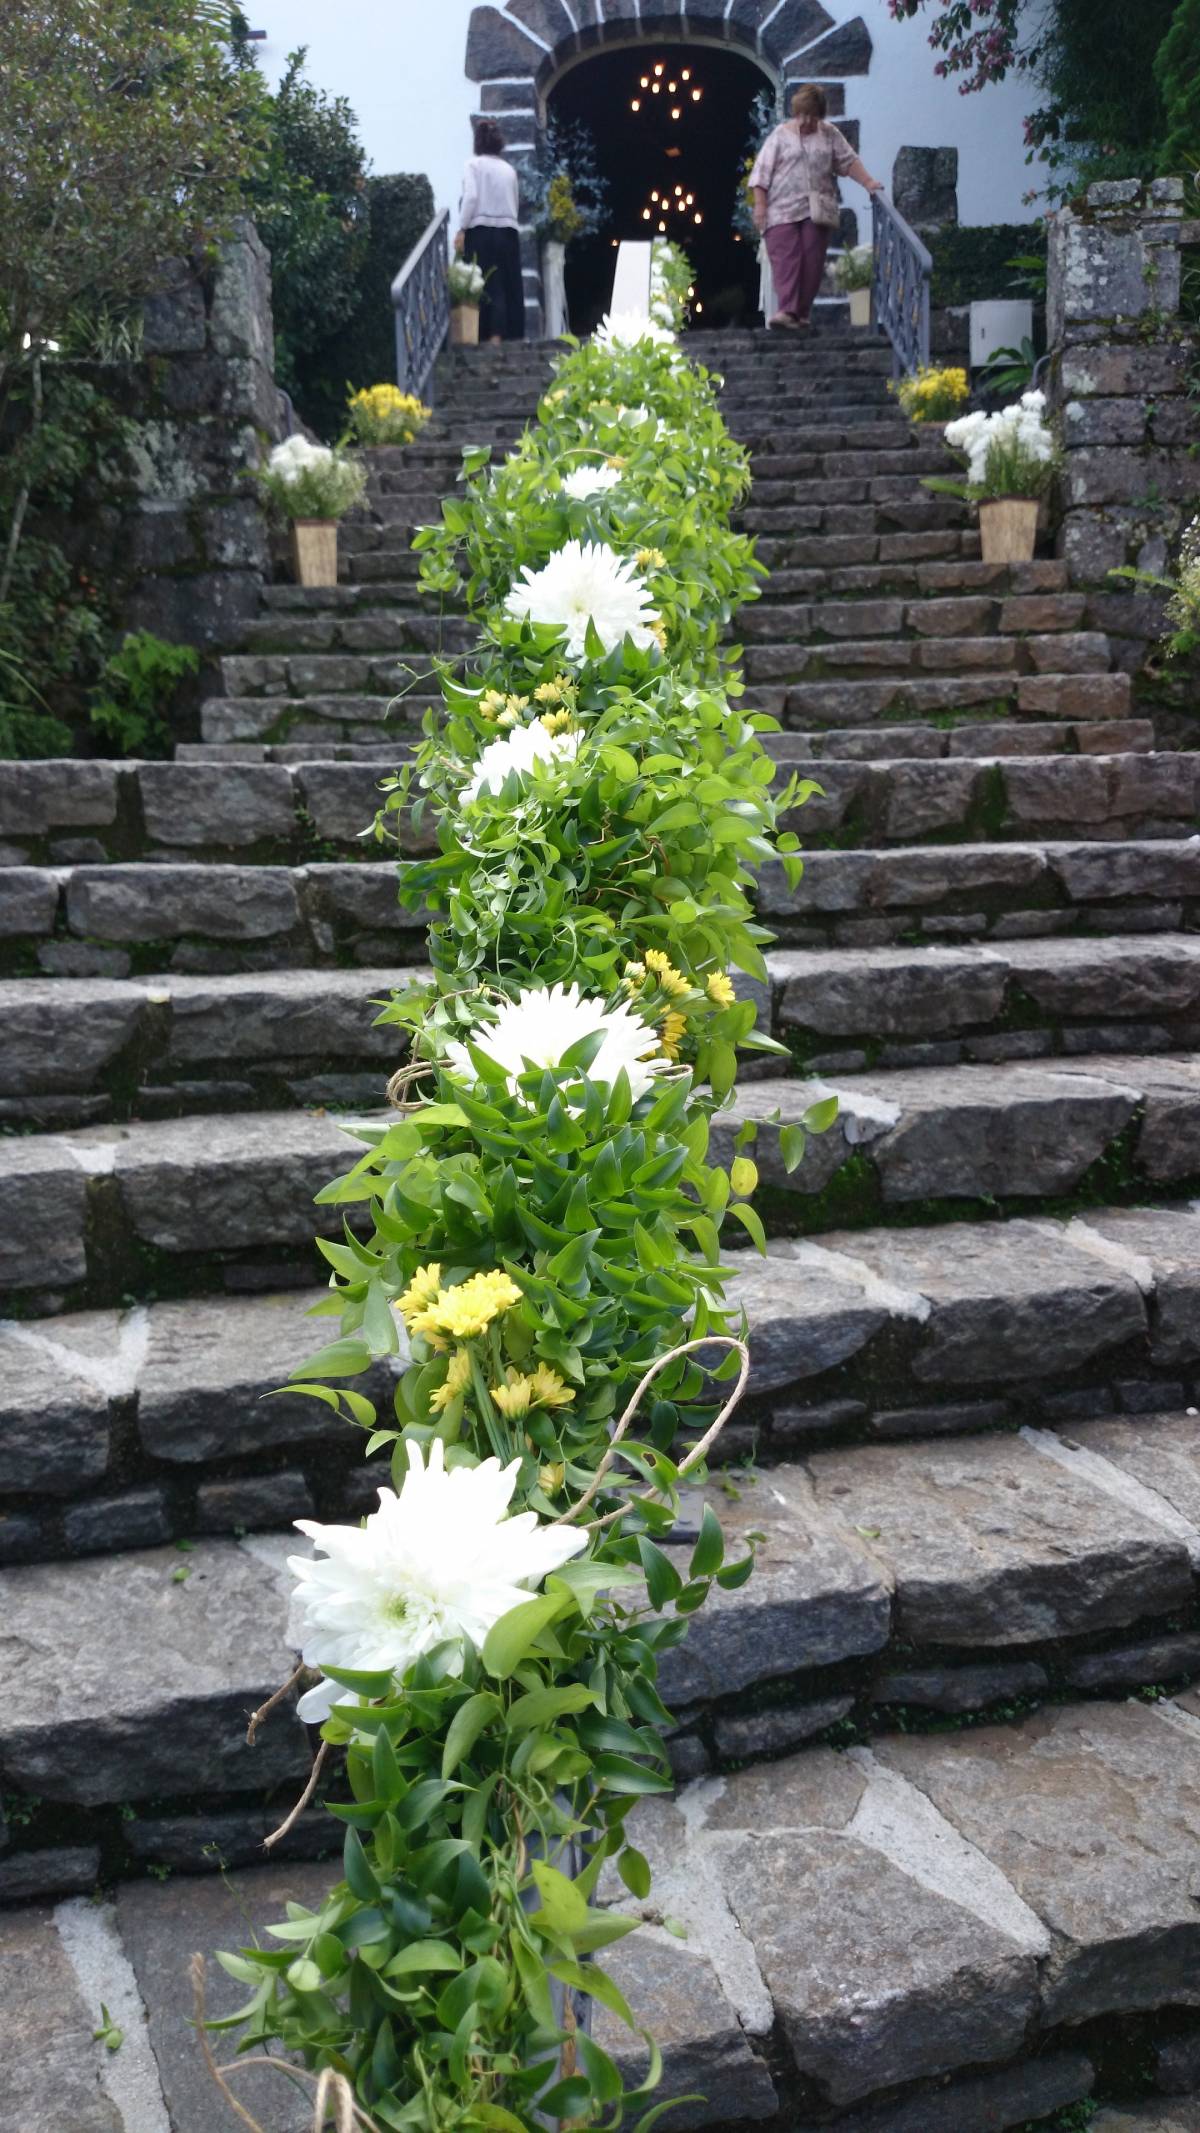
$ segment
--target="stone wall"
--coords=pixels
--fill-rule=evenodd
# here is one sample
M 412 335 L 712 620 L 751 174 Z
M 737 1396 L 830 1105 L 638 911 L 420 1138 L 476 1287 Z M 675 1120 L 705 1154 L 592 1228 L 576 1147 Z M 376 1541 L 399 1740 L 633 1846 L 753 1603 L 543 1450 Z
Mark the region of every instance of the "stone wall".
M 1195 390 L 1200 374 L 1200 329 L 1182 310 L 1186 254 L 1200 246 L 1200 223 L 1184 219 L 1182 179 L 1108 181 L 1090 186 L 1084 202 L 1050 217 L 1048 323 L 1053 398 L 1060 418 L 1065 452 L 1059 544 L 1074 583 L 1089 589 L 1090 621 L 1110 632 L 1121 665 L 1136 673 L 1160 627 L 1161 605 L 1154 594 L 1132 594 L 1109 579 L 1108 572 L 1123 565 L 1160 573 L 1177 553 L 1180 534 L 1200 506 L 1200 464 L 1194 454 L 1200 431 Z
M 162 291 L 146 304 L 142 358 L 136 363 L 105 367 L 103 385 L 135 428 L 127 463 L 86 518 L 79 557 L 105 576 L 124 627 L 150 629 L 169 640 L 211 649 L 231 642 L 242 622 L 258 612 L 260 588 L 269 566 L 267 518 L 246 476 L 283 430 L 280 395 L 274 381 L 270 262 L 254 226 L 241 222 L 212 266 L 172 261 L 165 271 Z

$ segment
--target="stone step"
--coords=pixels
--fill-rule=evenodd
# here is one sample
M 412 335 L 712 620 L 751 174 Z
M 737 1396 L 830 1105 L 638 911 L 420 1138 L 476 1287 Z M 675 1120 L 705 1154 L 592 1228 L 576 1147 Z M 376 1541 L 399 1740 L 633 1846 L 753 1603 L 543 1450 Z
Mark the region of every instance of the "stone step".
M 771 584 L 769 596 L 747 607 L 738 617 L 738 635 L 745 640 L 773 645 L 799 641 L 826 646 L 830 639 L 850 650 L 878 638 L 915 639 L 929 651 L 939 644 L 955 647 L 996 636 L 1017 637 L 1038 645 L 1051 632 L 1062 645 L 1078 634 L 1086 603 L 1083 593 L 1051 592 L 996 597 L 985 594 L 930 595 L 914 601 L 875 598 L 865 593 L 841 602 L 827 598 L 815 603 L 784 603 L 774 597 L 781 572 Z
M 778 536 L 817 531 L 862 538 L 893 531 L 920 533 L 964 528 L 967 524 L 966 509 L 953 498 L 924 495 L 906 482 L 897 485 L 901 492 L 893 499 L 880 499 L 857 504 L 830 502 L 827 506 L 820 494 L 810 495 L 805 503 L 782 506 L 757 506 L 753 500 L 734 516 L 734 528 L 748 533 Z
M 329 1104 L 378 1106 L 382 1089 L 402 1050 L 392 1029 L 376 1026 L 379 1006 L 416 975 L 393 962 L 379 968 L 266 970 L 256 974 L 166 975 L 151 978 L 69 977 L 0 979 L 5 1044 L 0 1055 L 0 1121 L 69 1126 L 135 1117 L 173 1117 L 190 1111 Z
M 185 849 L 151 859 L 71 866 L 9 866 L 0 870 L 0 969 L 91 968 L 114 975 L 159 970 L 241 970 L 380 961 L 391 951 L 411 956 L 421 945 L 423 918 L 397 902 L 394 860 L 311 860 L 300 866 L 195 861 Z M 802 880 L 789 886 L 779 865 L 764 866 L 757 885 L 757 908 L 783 938 L 802 945 L 873 943 L 905 937 L 1010 939 L 1014 933 L 1159 932 L 1189 927 L 1200 908 L 1200 837 L 1032 842 L 1023 831 L 1020 840 L 809 851 Z M 909 773 L 903 789 L 920 791 L 924 778 Z M 432 830 L 424 826 L 417 847 L 431 849 Z
M 954 729 L 955 740 L 975 734 L 978 753 L 910 757 L 906 738 L 892 757 L 822 758 L 814 769 L 820 788 L 792 818 L 806 849 L 827 844 L 866 846 L 928 838 L 970 838 L 994 844 L 1034 836 L 1056 841 L 1084 833 L 1089 839 L 1189 839 L 1200 799 L 1200 756 L 1149 752 L 1149 731 L 1140 752 L 1023 755 L 1017 752 L 989 758 L 979 740 L 981 728 Z M 1015 752 L 1031 728 L 1016 727 L 1006 736 Z M 1114 730 L 1102 724 L 1093 730 L 1102 740 Z
M 431 665 L 432 658 L 465 651 L 478 642 L 479 628 L 464 617 L 409 616 L 396 621 L 391 614 L 360 618 L 355 633 L 378 638 L 392 635 L 396 648 L 373 655 L 344 651 L 308 649 L 305 642 L 295 650 L 260 650 L 223 657 L 219 662 L 223 692 L 234 699 L 262 697 L 296 700 L 392 695 L 419 682 L 427 694 L 436 678 Z M 294 632 L 310 643 L 328 630 L 319 619 Z M 289 634 L 286 622 L 266 633 L 275 638 Z M 347 621 L 338 634 L 348 634 L 354 626 Z M 419 646 L 418 635 L 430 640 Z
M 350 684 L 356 688 L 371 687 L 372 654 L 388 653 L 395 657 L 406 652 L 452 652 L 465 650 L 478 640 L 478 624 L 455 612 L 435 614 L 414 604 L 414 588 L 402 584 L 394 590 L 400 597 L 357 612 L 337 608 L 300 614 L 276 608 L 244 625 L 237 651 L 253 665 L 258 658 L 291 657 L 302 667 L 307 657 L 336 658 L 349 667 L 364 670 L 362 678 Z M 272 675 L 266 684 L 234 678 L 225 683 L 230 694 L 253 694 L 259 686 L 288 687 L 286 672 Z M 338 586 L 327 590 L 335 594 L 358 589 Z M 296 694 L 310 685 L 306 680 L 296 684 Z
M 752 679 L 745 701 L 748 708 L 767 710 L 790 726 L 859 727 L 887 719 L 907 724 L 933 713 L 951 723 L 975 717 L 990 721 L 1005 717 L 1091 723 L 1104 719 L 1126 720 L 1132 709 L 1132 685 L 1128 674 L 1101 672 L 1019 672 L 1012 667 L 951 675 L 928 671 L 863 678 L 818 679 L 768 683 Z M 986 640 L 988 653 L 997 640 Z
M 1024 564 L 985 564 L 979 560 L 913 561 L 899 560 L 834 568 L 781 566 L 772 570 L 764 602 L 744 611 L 740 623 L 754 622 L 769 601 L 788 599 L 807 600 L 834 598 L 844 601 L 924 598 L 938 599 L 957 594 L 985 594 L 1002 603 L 1014 596 L 1067 592 L 1066 565 L 1052 558 Z
M 914 1098 L 881 1096 L 845 1090 L 847 1124 L 807 1153 L 813 1183 L 862 1121 L 871 1155 L 811 1206 L 828 1218 L 904 1214 L 902 1226 L 822 1229 L 814 1235 L 774 1238 L 767 1256 L 733 1254 L 730 1307 L 745 1310 L 755 1367 L 748 1402 L 722 1451 L 726 1458 L 792 1458 L 798 1446 L 927 1439 L 1026 1425 L 1077 1431 L 1085 1418 L 1126 1414 L 1131 1421 L 1195 1401 L 1200 1370 L 1200 1218 L 1194 1205 L 1093 1207 L 1079 1215 L 945 1221 L 945 1205 L 918 1196 L 925 1180 L 981 1182 L 1017 1131 L 1062 1131 L 1080 1164 L 1092 1145 L 1108 1151 L 1122 1110 L 1137 1120 L 1140 1171 L 1195 1165 L 1197 1080 L 1146 1061 L 1119 1060 L 1112 1072 L 1090 1061 L 1086 1090 L 1027 1075 L 1021 1094 L 983 1078 L 979 1092 L 919 1081 Z M 318 1222 L 307 1196 L 335 1152 L 294 1122 L 279 1134 L 283 1160 L 305 1201 L 271 1261 L 257 1260 L 247 1289 L 1 1324 L 0 1553 L 9 1561 L 101 1551 L 276 1522 L 284 1512 L 342 1516 L 360 1500 L 361 1436 L 319 1404 L 296 1396 L 265 1400 L 329 1335 L 303 1314 L 327 1293 L 297 1288 L 307 1269 L 288 1239 Z M 233 1208 L 236 1137 L 228 1132 L 203 1162 L 193 1132 L 172 1170 L 169 1137 L 131 1136 L 119 1182 L 95 1197 L 110 1218 L 119 1194 L 137 1213 L 137 1247 L 154 1281 L 172 1286 L 171 1258 L 197 1237 L 202 1204 L 229 1237 L 251 1236 L 259 1218 Z M 795 1184 L 781 1188 L 774 1134 L 763 1129 L 764 1207 L 805 1219 Z M 1065 1178 L 1072 1165 L 1039 1146 L 1022 1157 L 1026 1182 Z M 929 1121 L 935 1113 L 963 1142 L 973 1131 L 982 1143 L 957 1172 Z M 355 1381 L 385 1418 L 391 1409 L 389 1367 Z M 245 1140 L 256 1181 L 268 1164 L 265 1132 Z M 150 1207 L 150 1178 L 167 1179 L 167 1212 Z M 54 1150 L 45 1151 L 48 1203 L 58 1192 Z M 800 1092 L 781 1090 L 779 1104 L 794 1109 Z
M 822 538 L 807 534 L 760 535 L 756 539 L 757 557 L 773 571 L 780 565 L 792 568 L 849 569 L 891 563 L 909 565 L 918 562 L 977 561 L 980 547 L 978 530 L 972 526 L 934 530 L 834 535 Z
M 877 633 L 860 639 L 833 635 L 838 625 L 853 629 L 855 603 L 830 603 L 828 632 L 815 642 L 772 641 L 779 616 L 768 617 L 764 643 L 756 635 L 744 650 L 742 666 L 747 682 L 829 681 L 912 677 L 918 685 L 928 675 L 956 680 L 960 675 L 995 683 L 1002 693 L 1014 686 L 1013 676 L 1109 676 L 1110 642 L 1102 633 L 1057 629 L 1048 634 L 1026 635 L 982 631 L 961 637 L 927 633 L 915 624 L 911 635 Z M 884 613 L 886 602 L 872 610 L 877 619 Z M 952 604 L 939 601 L 927 603 L 936 609 Z M 807 619 L 810 609 L 791 611 Z
M 800 1225 L 808 1232 L 836 1221 L 853 1226 L 887 1219 L 891 1211 L 928 1204 L 931 1218 L 963 1201 L 989 1205 L 1085 1198 L 1093 1175 L 1131 1199 L 1180 1191 L 1200 1181 L 1200 1063 L 1188 1056 L 1105 1054 L 1051 1060 L 865 1070 L 851 1074 L 747 1080 L 713 1124 L 713 1146 L 722 1162 L 731 1160 L 735 1128 L 750 1119 L 758 1126 L 753 1152 L 762 1184 L 761 1213 L 769 1229 Z M 828 1095 L 837 1095 L 838 1115 L 828 1132 L 808 1138 L 802 1163 L 789 1175 L 780 1152 L 779 1132 Z
M 787 1039 L 798 1062 L 818 1073 L 849 1072 L 876 1066 L 934 1066 L 1107 1053 L 1151 1053 L 1188 1050 L 1200 1040 L 1200 939 L 1188 933 L 1166 932 L 1129 938 L 991 939 L 985 944 L 777 951 L 769 959 L 775 1030 Z
M 370 695 L 346 692 L 328 696 L 287 697 L 279 696 L 222 697 L 207 699 L 200 708 L 200 730 L 203 741 L 222 742 L 257 741 L 303 742 L 317 740 L 365 742 L 378 747 L 386 737 L 384 728 L 411 736 L 429 708 L 441 701 L 418 687 L 400 694 Z

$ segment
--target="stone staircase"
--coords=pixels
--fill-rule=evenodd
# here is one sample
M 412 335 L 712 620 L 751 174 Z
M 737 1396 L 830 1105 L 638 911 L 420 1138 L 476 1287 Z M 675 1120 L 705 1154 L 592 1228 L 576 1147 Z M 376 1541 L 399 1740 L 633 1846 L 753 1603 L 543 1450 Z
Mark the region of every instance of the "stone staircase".
M 767 876 L 760 901 L 781 942 L 753 996 L 792 1058 L 751 1067 L 721 1136 L 754 1117 L 770 1257 L 738 1259 L 756 1369 L 711 1494 L 728 1532 L 765 1535 L 751 1585 L 713 1600 L 664 1669 L 680 1795 L 639 1808 L 639 1841 L 656 1865 L 650 1924 L 609 1963 L 666 2048 L 668 2091 L 706 2094 L 667 2123 L 737 2133 L 759 2121 L 800 2133 L 977 2133 L 1034 2123 L 1082 2127 L 1081 2098 L 1104 2097 L 1096 2133 L 1195 2133 L 1200 2064 L 1200 1453 L 1200 1125 L 1197 757 L 1160 748 L 1060 564 L 984 567 L 964 510 L 919 486 L 945 455 L 910 431 L 886 393 L 887 356 L 836 325 L 811 346 L 734 333 L 690 343 L 726 375 L 725 415 L 755 456 L 745 520 L 772 575 L 739 624 L 748 702 L 777 714 L 780 773 L 809 763 L 820 789 L 795 816 L 807 867 L 796 891 Z M 218 2109 L 187 2026 L 186 1962 L 328 1884 L 333 1828 L 314 1808 L 267 1867 L 260 1849 L 309 1765 L 305 1734 L 283 1707 L 246 1748 L 245 1717 L 291 1670 L 282 1629 L 291 1518 L 361 1514 L 377 1482 L 350 1427 L 300 1395 L 265 1398 L 322 1338 L 303 1317 L 322 1292 L 312 1233 L 340 1226 L 312 1197 L 346 1159 L 338 1113 L 379 1106 L 396 1049 L 374 1006 L 421 960 L 422 932 L 394 903 L 393 848 L 370 833 L 377 788 L 433 694 L 429 654 L 467 648 L 465 618 L 421 601 L 410 537 L 454 485 L 464 443 L 506 448 L 530 414 L 552 351 L 531 347 L 455 358 L 425 440 L 376 458 L 368 509 L 343 529 L 344 582 L 330 593 L 272 586 L 202 712 L 202 738 L 169 763 L 0 765 L 0 1120 L 0 1396 L 1 1898 L 0 1994 L 15 2055 L 15 2133 L 215 2133 Z M 812 1103 L 814 1079 L 841 1111 L 789 1177 L 777 1136 Z M 302 2125 L 283 2087 L 254 2074 L 240 2093 L 271 2127 Z M 102 1997 L 128 2031 L 109 2059 L 91 2041 Z M 362 1385 L 387 1406 L 387 1366 Z

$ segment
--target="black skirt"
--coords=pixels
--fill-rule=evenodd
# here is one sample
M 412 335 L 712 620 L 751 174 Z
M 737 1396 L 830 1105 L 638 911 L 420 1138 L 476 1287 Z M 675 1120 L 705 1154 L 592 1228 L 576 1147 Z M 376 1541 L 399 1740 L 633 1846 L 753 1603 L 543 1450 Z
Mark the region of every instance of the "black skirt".
M 465 231 L 464 256 L 478 264 L 487 276 L 480 308 L 480 340 L 485 341 L 497 335 L 506 340 L 522 340 L 525 335 L 524 293 L 519 234 L 516 229 L 477 224 Z

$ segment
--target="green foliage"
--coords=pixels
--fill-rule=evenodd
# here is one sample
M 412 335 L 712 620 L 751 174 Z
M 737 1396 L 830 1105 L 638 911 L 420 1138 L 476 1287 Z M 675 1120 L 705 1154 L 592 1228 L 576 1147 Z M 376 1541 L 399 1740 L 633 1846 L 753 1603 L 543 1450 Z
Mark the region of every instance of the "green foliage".
M 1200 0 L 1179 0 L 1174 16 L 1159 46 L 1154 65 L 1155 78 L 1164 109 L 1165 133 L 1157 165 L 1161 175 L 1192 176 L 1200 169 Z
M 1156 55 L 1177 11 L 1178 0 L 1138 0 L 1135 36 L 1126 0 L 1054 0 L 1036 26 L 1036 42 L 1029 54 L 1029 66 L 1046 102 L 1026 121 L 1031 150 L 1047 158 L 1052 172 L 1051 197 L 1065 198 L 1095 180 L 1153 176 L 1157 172 L 1164 133 L 1163 99 L 1156 69 Z
M 834 268 L 834 283 L 839 293 L 847 294 L 856 289 L 869 288 L 872 284 L 874 272 L 874 248 L 869 243 L 844 250 L 837 258 Z
M 248 204 L 271 255 L 276 374 L 308 422 L 322 435 L 334 435 L 341 424 L 348 374 L 343 334 L 361 299 L 360 279 L 369 261 L 369 202 L 365 157 L 348 101 L 315 88 L 304 76 L 305 48 L 292 52 L 277 92 L 258 91 L 267 131 L 268 150 L 265 164 L 248 191 Z M 258 82 L 257 70 L 247 69 L 247 76 Z
M 796 839 L 776 825 L 808 788 L 772 792 L 775 767 L 759 739 L 776 722 L 740 713 L 719 636 L 735 605 L 757 589 L 753 551 L 727 529 L 746 482 L 746 460 L 719 423 L 714 381 L 683 362 L 675 344 L 583 347 L 563 360 L 533 427 L 505 466 L 485 475 L 485 453 L 466 453 L 467 490 L 420 541 L 427 584 L 464 586 L 481 628 L 475 657 L 440 669 L 444 710 L 389 791 L 378 834 L 406 812 L 433 820 L 437 853 L 401 867 L 401 900 L 431 912 L 431 975 L 384 1010 L 410 1044 L 401 1117 L 351 1128 L 359 1157 L 320 1197 L 349 1216 L 342 1238 L 321 1243 L 332 1285 L 316 1311 L 334 1338 L 293 1372 L 292 1389 L 344 1410 L 404 1476 L 410 1447 L 440 1444 L 450 1470 L 494 1457 L 515 1469 L 514 1511 L 588 1522 L 588 1547 L 472 1645 L 435 1645 L 403 1674 L 322 1669 L 345 1690 L 322 1734 L 348 1750 L 343 1877 L 316 1911 L 292 1904 L 268 1945 L 221 1959 L 251 1996 L 224 2024 L 342 2070 L 378 2126 L 404 2133 L 526 2133 L 534 2109 L 556 2122 L 618 2126 L 658 2082 L 656 2046 L 643 2087 L 626 2094 L 614 2060 L 581 2033 L 568 2063 L 549 1986 L 586 1993 L 636 2027 L 619 1989 L 593 1956 L 635 1923 L 595 1904 L 597 1876 L 608 1857 L 639 1902 L 650 1892 L 650 1866 L 624 1832 L 636 1799 L 671 1787 L 656 1670 L 715 1586 L 731 1593 L 751 1574 L 753 1553 L 731 1562 L 711 1508 L 690 1551 L 668 1545 L 681 1489 L 736 1363 L 675 1350 L 726 1334 L 720 1235 L 727 1218 L 763 1247 L 745 1138 L 728 1170 L 709 1161 L 709 1122 L 728 1097 L 756 1017 L 728 972 L 762 975 L 765 934 L 752 917 L 753 873 L 778 853 L 794 879 Z M 581 538 L 606 543 L 645 572 L 662 625 L 646 650 L 604 643 L 594 617 L 581 649 L 556 625 L 509 617 L 504 596 L 519 573 Z M 570 983 L 656 1057 L 636 1088 L 625 1068 L 599 1076 L 600 1025 L 543 1064 L 491 1055 L 498 1014 L 551 1011 L 554 982 Z M 495 791 L 477 787 L 480 756 L 502 729 L 568 735 L 570 747 Z M 409 1344 L 391 1415 L 381 1416 L 353 1382 L 400 1345 L 400 1320 Z M 560 472 L 604 455 L 620 461 L 621 482 L 583 503 L 563 495 Z M 629 1398 L 649 1367 L 658 1373 L 634 1415 Z
M 156 756 L 169 753 L 172 741 L 170 711 L 182 682 L 199 673 L 200 659 L 194 647 L 166 642 L 148 630 L 127 634 L 120 648 L 107 659 L 89 707 L 91 725 L 124 755 Z
M 566 124 L 552 118 L 541 135 L 531 166 L 522 175 L 524 209 L 540 239 L 569 243 L 578 236 L 594 236 L 606 226 L 609 189 L 600 169 L 595 143 L 589 129 L 579 122 Z
M 220 231 L 240 204 L 242 185 L 255 168 L 260 143 L 256 117 L 227 58 L 228 11 L 208 0 L 162 0 L 150 9 L 137 0 L 54 0 L 10 0 L 5 10 L 0 92 L 0 231 L 0 386 L 10 368 L 28 368 L 31 352 L 49 340 L 63 341 L 73 316 L 122 315 L 154 286 L 164 258 L 183 254 Z
M 1037 362 L 1033 341 L 1026 336 L 1018 347 L 1001 347 L 994 350 L 987 366 L 980 375 L 979 387 L 982 392 L 990 394 L 1007 394 L 1023 392 L 1030 387 Z
M 939 231 L 930 242 L 933 264 L 931 299 L 934 308 L 965 306 L 970 303 L 1005 297 L 1014 291 L 1014 270 L 1019 264 L 1029 272 L 1031 260 L 1043 266 L 1042 292 L 1044 297 L 1045 234 L 1042 225 L 1036 224 L 965 226 Z M 1012 255 L 1023 254 L 1020 263 Z
M 1200 517 L 1196 517 L 1184 532 L 1174 574 L 1162 575 L 1145 572 L 1130 566 L 1121 566 L 1110 571 L 1109 576 L 1166 595 L 1161 643 L 1167 661 L 1189 659 L 1200 650 Z
M 368 229 L 366 250 L 356 276 L 354 304 L 339 335 L 340 347 L 331 352 L 330 360 L 344 386 L 359 388 L 396 376 L 396 356 L 394 322 L 390 293 L 392 281 L 433 217 L 435 209 L 432 187 L 425 176 L 396 174 L 367 178 Z

